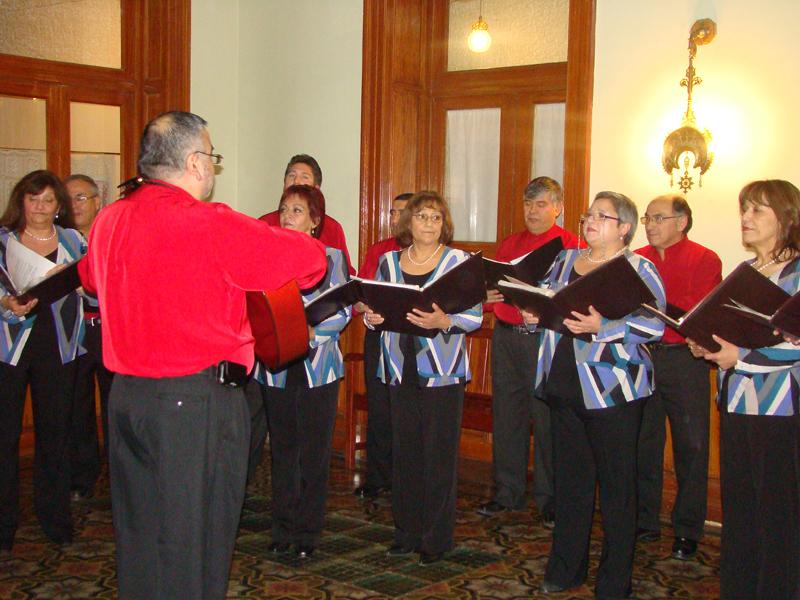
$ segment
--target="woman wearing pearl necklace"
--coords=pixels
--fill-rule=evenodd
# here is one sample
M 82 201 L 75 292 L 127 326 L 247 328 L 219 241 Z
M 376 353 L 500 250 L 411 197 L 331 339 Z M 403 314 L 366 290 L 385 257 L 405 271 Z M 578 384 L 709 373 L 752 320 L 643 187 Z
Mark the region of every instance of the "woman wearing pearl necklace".
M 691 352 L 718 365 L 722 515 L 723 520 L 720 573 L 722 598 L 765 598 L 784 599 L 800 597 L 800 437 L 798 430 L 800 387 L 800 347 L 788 342 L 752 350 L 740 348 L 716 336 L 721 349 L 713 354 L 688 339 Z M 742 243 L 757 256 L 749 263 L 791 295 L 800 291 L 800 190 L 787 180 L 752 181 L 739 194 Z
M 479 304 L 459 314 L 445 314 L 435 303 L 431 312 L 415 310 L 407 315 L 408 321 L 422 328 L 438 330 L 435 337 L 429 338 L 384 331 L 381 337 L 381 359 L 377 375 L 389 386 L 392 426 L 392 504 L 395 527 L 394 543 L 387 551 L 388 555 L 395 556 L 419 552 L 421 566 L 438 562 L 453 546 L 456 500 L 457 462 L 465 383 L 471 378 L 465 334 L 480 327 L 483 315 Z M 410 199 L 398 225 L 397 242 L 406 249 L 385 254 L 380 257 L 376 280 L 422 285 L 437 278 L 468 258 L 468 253 L 448 247 L 453 237 L 453 225 L 447 205 L 436 192 L 420 192 Z M 371 328 L 384 322 L 382 316 L 367 309 L 364 321 Z
M 75 358 L 86 351 L 81 346 L 84 331 L 82 302 L 76 291 L 31 314 L 37 300 L 21 304 L 0 285 L 0 452 L 0 552 L 11 549 L 19 519 L 18 496 L 18 449 L 26 387 L 30 383 L 36 438 L 34 476 L 35 510 L 41 526 L 47 536 L 57 544 L 70 543 L 73 534 L 70 510 L 69 456 L 67 442 L 71 414 L 75 372 Z M 6 268 L 6 247 L 12 238 L 57 265 L 75 261 L 86 252 L 85 240 L 76 230 L 69 228 L 72 223 L 69 198 L 60 180 L 50 171 L 34 171 L 21 179 L 12 191 L 7 208 L 0 220 L 0 258 Z
M 636 475 L 637 441 L 643 402 L 653 391 L 652 361 L 643 344 L 661 339 L 663 324 L 639 311 L 617 320 L 608 320 L 590 306 L 588 314 L 572 313 L 573 317 L 562 321 L 566 331 L 542 330 L 538 361 L 536 391 L 550 405 L 554 453 L 555 500 L 556 510 L 552 545 L 544 580 L 540 588 L 543 593 L 557 592 L 579 586 L 586 580 L 589 560 L 589 545 L 594 507 L 595 485 L 599 483 L 603 530 L 603 547 L 596 579 L 596 598 L 622 598 L 630 594 L 636 525 Z M 652 292 L 660 309 L 664 310 L 666 303 L 663 285 L 654 264 L 627 249 L 638 222 L 637 208 L 626 196 L 613 192 L 600 192 L 581 221 L 587 248 L 583 250 L 565 250 L 557 257 L 543 285 L 556 291 L 619 255 L 626 257 Z M 537 317 L 523 310 L 523 318 L 531 330 L 535 329 Z

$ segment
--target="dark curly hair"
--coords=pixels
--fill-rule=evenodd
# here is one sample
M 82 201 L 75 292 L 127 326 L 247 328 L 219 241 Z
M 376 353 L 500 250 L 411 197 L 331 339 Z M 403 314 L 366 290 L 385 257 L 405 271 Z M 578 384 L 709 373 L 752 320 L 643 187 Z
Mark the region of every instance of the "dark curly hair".
M 771 253 L 771 258 L 781 260 L 787 260 L 793 257 L 800 249 L 800 190 L 789 181 L 775 179 L 754 181 L 743 187 L 739 194 L 739 202 L 740 212 L 744 212 L 746 203 L 768 206 L 775 212 L 779 225 L 778 239 Z
M 48 187 L 53 190 L 58 206 L 55 217 L 58 224 L 65 228 L 74 228 L 73 215 L 69 196 L 61 180 L 52 172 L 48 170 L 36 170 L 26 175 L 16 183 L 12 191 L 6 208 L 0 220 L 0 225 L 12 231 L 23 231 L 26 225 L 24 206 L 25 195 L 37 195 L 43 192 Z

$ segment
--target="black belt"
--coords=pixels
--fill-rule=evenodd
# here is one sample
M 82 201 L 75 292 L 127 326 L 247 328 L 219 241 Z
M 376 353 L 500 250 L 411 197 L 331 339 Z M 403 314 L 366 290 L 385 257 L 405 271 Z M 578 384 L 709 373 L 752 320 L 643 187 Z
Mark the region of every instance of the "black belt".
M 495 323 L 503 328 L 512 330 L 517 333 L 528 334 L 531 332 L 524 325 L 513 325 L 503 321 L 499 319 L 496 319 Z
M 247 368 L 243 365 L 228 361 L 221 361 L 221 362 L 202 371 L 211 375 L 215 381 L 222 385 L 236 388 L 245 386 L 249 380 L 249 376 Z
M 666 350 L 670 350 L 684 348 L 688 349 L 688 345 L 684 342 L 685 343 L 666 343 L 657 342 L 648 344 L 652 349 L 657 351 Z

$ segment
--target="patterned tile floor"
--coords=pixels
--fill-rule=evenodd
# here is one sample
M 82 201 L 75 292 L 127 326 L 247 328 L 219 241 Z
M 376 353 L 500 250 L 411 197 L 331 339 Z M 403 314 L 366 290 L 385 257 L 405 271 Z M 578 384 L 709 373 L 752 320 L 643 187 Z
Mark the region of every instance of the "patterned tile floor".
M 302 562 L 292 555 L 266 555 L 270 537 L 269 468 L 266 459 L 254 482 L 248 488 L 231 575 L 228 598 L 329 599 L 378 599 L 382 598 L 433 599 L 507 599 L 545 597 L 537 593 L 550 545 L 550 534 L 530 512 L 507 513 L 487 519 L 477 515 L 474 508 L 488 496 L 489 469 L 484 464 L 463 463 L 461 470 L 456 538 L 458 547 L 435 566 L 418 567 L 415 556 L 388 558 L 383 554 L 393 535 L 389 501 L 363 502 L 351 495 L 357 474 L 344 470 L 342 462 L 334 459 L 325 533 L 314 557 Z M 63 550 L 46 541 L 31 513 L 31 471 L 29 462 L 22 470 L 23 523 L 11 554 L 0 555 L 0 599 L 62 599 L 115 598 L 114 547 L 107 480 L 102 481 L 95 498 L 75 505 L 76 541 Z M 718 598 L 719 537 L 713 531 L 705 536 L 695 561 L 670 560 L 671 532 L 665 529 L 661 542 L 637 546 L 633 592 L 635 598 Z M 546 595 L 557 600 L 592 598 L 593 578 L 600 552 L 599 516 L 591 545 L 590 578 L 586 585 L 566 593 Z

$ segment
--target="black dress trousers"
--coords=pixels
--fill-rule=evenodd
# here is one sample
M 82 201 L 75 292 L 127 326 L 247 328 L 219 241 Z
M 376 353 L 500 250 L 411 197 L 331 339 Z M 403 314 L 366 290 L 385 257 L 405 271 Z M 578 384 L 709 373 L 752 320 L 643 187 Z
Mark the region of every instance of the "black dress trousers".
M 380 381 L 377 374 L 380 357 L 380 346 L 381 332 L 367 329 L 365 334 L 364 345 L 364 370 L 368 408 L 366 444 L 367 464 L 366 486 L 371 487 L 391 486 L 392 478 L 392 430 L 389 391 L 388 386 Z

